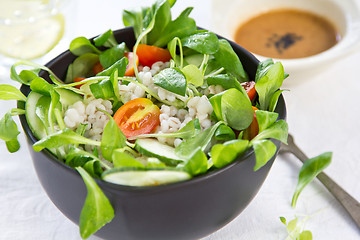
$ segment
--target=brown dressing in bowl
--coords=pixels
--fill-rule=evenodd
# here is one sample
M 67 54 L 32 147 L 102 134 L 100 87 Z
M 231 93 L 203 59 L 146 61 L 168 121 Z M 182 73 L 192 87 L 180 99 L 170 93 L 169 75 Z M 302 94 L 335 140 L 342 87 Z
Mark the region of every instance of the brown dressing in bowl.
M 280 9 L 264 13 L 251 19 L 239 26 L 235 34 L 235 41 L 244 48 L 256 54 L 268 57 L 286 59 L 308 57 L 324 51 L 335 45 L 341 38 L 335 27 L 326 19 L 310 12 L 300 10 L 288 9 Z

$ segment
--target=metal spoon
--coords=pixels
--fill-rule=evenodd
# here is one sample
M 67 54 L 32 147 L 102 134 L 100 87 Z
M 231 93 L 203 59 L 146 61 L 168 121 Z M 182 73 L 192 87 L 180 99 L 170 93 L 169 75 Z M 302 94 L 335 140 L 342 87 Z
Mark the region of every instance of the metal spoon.
M 329 191 L 340 203 L 350 215 L 358 227 L 360 228 L 360 203 L 349 194 L 328 176 L 323 172 L 322 172 L 317 175 L 317 177 L 320 181 Z M 304 163 L 308 158 L 298 147 L 294 142 L 293 136 L 289 134 L 288 137 L 288 145 L 282 144 L 279 152 L 280 154 L 285 153 L 291 153 Z

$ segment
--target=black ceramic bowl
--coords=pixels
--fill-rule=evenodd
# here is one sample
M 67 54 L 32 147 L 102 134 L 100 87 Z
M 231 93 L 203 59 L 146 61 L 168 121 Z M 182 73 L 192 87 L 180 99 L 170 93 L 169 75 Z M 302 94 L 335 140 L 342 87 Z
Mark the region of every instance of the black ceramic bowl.
M 254 173 L 255 156 L 252 150 L 224 168 L 199 176 L 187 181 L 162 186 L 148 187 L 133 187 L 117 185 L 99 180 L 95 180 L 109 199 L 115 210 L 115 218 L 95 234 L 103 239 L 154 239 L 158 240 L 193 239 L 204 237 L 221 228 L 239 215 L 256 195 L 264 181 L 273 163 L 275 157 L 259 170 Z M 61 162 L 47 150 L 39 152 L 33 151 L 32 146 L 36 140 L 27 123 L 25 116 L 21 116 L 20 120 L 26 134 L 30 151 L 39 180 L 49 197 L 59 210 L 74 223 L 78 224 L 80 214 L 86 195 L 86 188 L 80 175 L 73 169 Z M 250 79 L 254 79 L 258 61 L 255 57 L 241 47 L 234 43 L 230 42 L 235 51 L 238 55 Z M 51 70 L 60 77 L 65 77 L 67 66 L 76 58 L 70 52 L 66 51 L 47 64 Z M 135 40 L 132 28 L 126 28 L 113 32 L 119 42 L 125 42 L 130 49 L 134 45 Z M 286 114 L 284 99 L 280 97 L 276 111 L 283 120 Z M 21 90 L 26 94 L 31 90 L 26 86 L 22 86 Z M 275 140 L 275 145 L 279 148 L 280 143 Z

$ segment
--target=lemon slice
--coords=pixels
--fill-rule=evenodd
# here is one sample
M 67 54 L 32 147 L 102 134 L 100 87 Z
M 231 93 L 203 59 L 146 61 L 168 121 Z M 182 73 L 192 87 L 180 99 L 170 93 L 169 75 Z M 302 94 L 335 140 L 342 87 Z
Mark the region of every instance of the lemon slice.
M 51 9 L 46 7 L 46 1 L 28 1 L 12 1 L 5 0 L 8 4 L 6 9 L 0 10 L 0 17 L 2 22 L 0 24 L 0 53 L 9 57 L 21 59 L 32 59 L 40 57 L 44 55 L 48 52 L 59 42 L 63 35 L 65 22 L 63 15 Z M 12 15 L 8 16 L 11 11 Z M 3 11 L 6 11 L 6 16 Z

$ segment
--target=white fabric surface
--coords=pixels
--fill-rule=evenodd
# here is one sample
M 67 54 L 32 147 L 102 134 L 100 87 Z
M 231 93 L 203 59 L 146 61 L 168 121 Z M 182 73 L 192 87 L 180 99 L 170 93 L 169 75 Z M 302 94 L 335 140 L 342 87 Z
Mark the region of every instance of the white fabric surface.
M 302 77 L 303 82 L 299 84 L 289 84 L 290 92 L 284 92 L 287 105 L 289 128 L 297 143 L 308 156 L 314 156 L 326 151 L 333 151 L 333 161 L 325 172 L 355 198 L 360 201 L 360 184 L 359 180 L 360 160 L 358 152 L 360 128 L 359 120 L 360 116 L 360 79 L 358 75 L 360 52 L 356 52 L 327 67 L 322 72 Z M 359 230 L 339 204 L 321 184 L 316 180 L 305 189 L 299 198 L 297 209 L 292 209 L 290 205 L 291 198 L 296 185 L 300 162 L 292 156 L 286 155 L 277 158 L 269 175 L 259 193 L 242 214 L 222 229 L 207 237 L 203 240 L 233 239 L 248 240 L 270 240 L 285 239 L 287 232 L 278 217 L 283 216 L 290 220 L 297 214 L 313 215 L 306 224 L 306 229 L 311 230 L 315 239 L 359 239 Z M 8 153 L 4 143 L 0 142 L 0 240 L 34 239 L 75 240 L 80 239 L 78 227 L 61 214 L 47 197 L 36 177 L 25 141 L 23 132 L 20 137 L 22 149 L 14 154 Z M 132 5 L 147 4 L 153 1 L 127 1 L 105 0 L 100 2 L 93 0 L 78 0 L 77 5 L 77 13 L 74 19 L 74 36 L 84 35 L 89 38 L 110 28 L 115 29 L 122 27 L 121 10 Z M 187 6 L 195 6 L 192 15 L 200 26 L 211 29 L 210 20 L 210 1 L 179 1 L 175 6 L 174 17 Z M 0 115 L 3 116 L 9 109 L 9 102 L 0 101 Z M 0 84 L 11 82 L 7 78 L 2 78 Z M 289 76 L 288 83 L 294 78 Z

